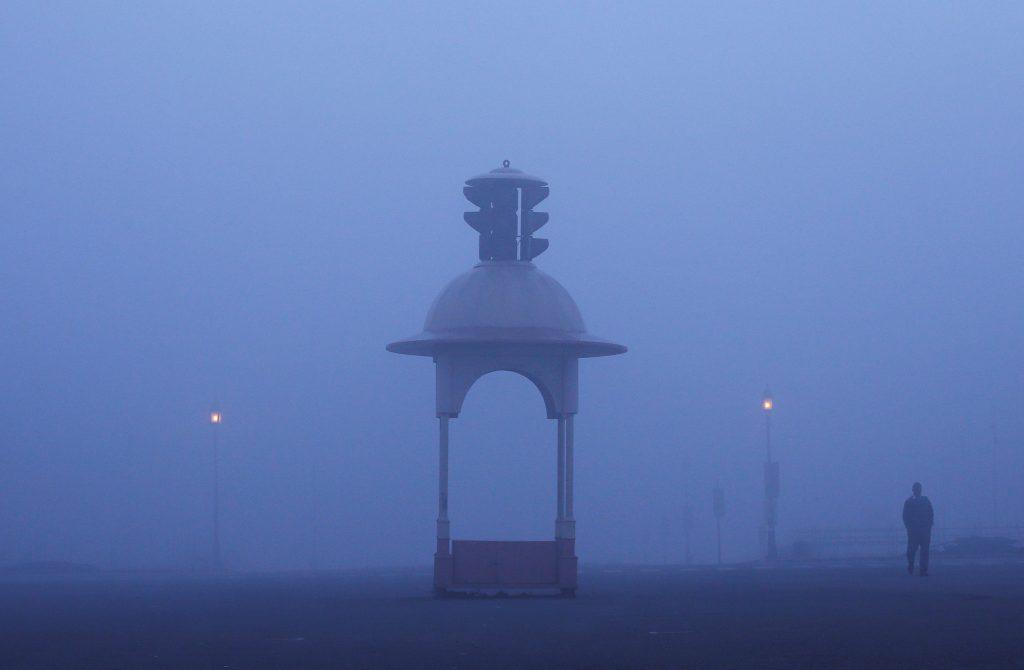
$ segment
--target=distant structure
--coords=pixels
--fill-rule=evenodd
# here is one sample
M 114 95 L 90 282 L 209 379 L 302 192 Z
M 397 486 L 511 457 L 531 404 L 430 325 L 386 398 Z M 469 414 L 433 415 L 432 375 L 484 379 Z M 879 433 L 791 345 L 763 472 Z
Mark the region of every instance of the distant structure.
M 546 181 L 512 168 L 506 160 L 502 167 L 467 180 L 463 193 L 479 210 L 465 213 L 464 219 L 479 235 L 479 264 L 453 280 L 432 303 L 422 333 L 387 345 L 390 352 L 433 357 L 436 377 L 436 414 L 439 420 L 439 488 L 433 587 L 439 595 L 461 591 L 539 591 L 552 589 L 573 596 L 577 585 L 573 480 L 574 422 L 578 403 L 578 358 L 624 354 L 626 347 L 589 335 L 574 300 L 558 282 L 538 269 L 531 261 L 548 248 L 548 241 L 533 236 L 548 220 L 548 214 L 533 210 L 550 193 Z M 458 417 L 466 394 L 477 379 L 493 371 L 512 371 L 529 379 L 542 395 L 548 419 L 557 420 L 557 504 L 554 542 L 451 540 L 448 501 L 449 421 Z
M 223 415 L 216 403 L 211 409 L 209 415 L 209 422 L 211 426 L 212 439 L 213 489 L 213 549 L 212 566 L 213 570 L 218 572 L 223 570 L 221 547 L 220 508 L 219 446 L 219 430 L 223 420 Z
M 691 539 L 694 517 L 691 501 L 691 458 L 684 456 L 683 491 L 683 501 L 681 513 L 684 547 L 684 561 L 687 566 L 692 565 L 692 560 Z
M 765 414 L 765 435 L 766 457 L 764 465 L 764 517 L 761 532 L 761 542 L 765 560 L 772 562 L 778 559 L 776 535 L 778 501 L 780 490 L 780 478 L 779 463 L 773 459 L 771 440 L 771 414 L 774 408 L 774 400 L 770 390 L 766 388 L 762 399 L 761 406 Z
M 713 490 L 713 510 L 716 522 L 717 560 L 718 565 L 722 565 L 722 544 L 721 525 L 722 519 L 725 515 L 725 501 L 724 492 L 720 484 L 716 484 Z
M 682 516 L 684 546 L 684 563 L 688 566 L 692 564 L 692 551 L 691 538 L 694 516 L 692 506 L 688 499 L 683 503 Z

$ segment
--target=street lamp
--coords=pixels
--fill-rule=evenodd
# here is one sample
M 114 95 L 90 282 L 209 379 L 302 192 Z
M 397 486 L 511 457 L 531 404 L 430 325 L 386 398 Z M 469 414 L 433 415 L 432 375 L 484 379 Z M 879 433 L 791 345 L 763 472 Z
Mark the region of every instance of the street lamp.
M 209 422 L 211 426 L 212 438 L 213 473 L 213 567 L 216 572 L 222 569 L 221 553 L 220 530 L 219 470 L 219 427 L 223 420 L 223 415 L 215 405 L 209 413 Z
M 771 445 L 771 413 L 774 407 L 774 400 L 770 390 L 766 386 L 761 403 L 761 407 L 765 414 L 766 442 L 766 458 L 767 462 L 772 462 Z
M 691 475 L 692 463 L 690 457 L 684 453 L 682 459 L 684 468 L 683 473 L 683 495 L 682 518 L 683 537 L 685 549 L 685 564 L 689 566 L 692 562 L 691 541 L 691 536 L 693 524 L 693 509 L 691 503 L 691 485 L 692 479 Z
M 716 484 L 713 490 L 713 509 L 716 522 L 717 546 L 717 562 L 720 566 L 722 562 L 722 548 L 721 521 L 725 514 L 725 503 L 724 492 L 720 484 Z
M 764 509 L 764 524 L 762 528 L 762 543 L 766 560 L 773 561 L 777 559 L 776 529 L 777 513 L 777 502 L 779 495 L 779 464 L 772 459 L 771 440 L 771 414 L 774 408 L 774 400 L 770 390 L 766 387 L 761 402 L 761 407 L 765 415 L 765 437 L 766 459 L 764 467 L 764 484 L 765 488 Z

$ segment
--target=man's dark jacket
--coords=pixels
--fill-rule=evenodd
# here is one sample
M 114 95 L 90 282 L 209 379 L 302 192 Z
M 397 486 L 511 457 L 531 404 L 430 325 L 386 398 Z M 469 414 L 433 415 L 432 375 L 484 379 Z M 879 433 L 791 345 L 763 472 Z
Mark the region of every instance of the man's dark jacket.
M 930 531 L 933 525 L 934 513 L 930 501 L 927 497 L 923 496 L 912 496 L 905 501 L 903 512 L 903 521 L 908 532 L 921 532 Z

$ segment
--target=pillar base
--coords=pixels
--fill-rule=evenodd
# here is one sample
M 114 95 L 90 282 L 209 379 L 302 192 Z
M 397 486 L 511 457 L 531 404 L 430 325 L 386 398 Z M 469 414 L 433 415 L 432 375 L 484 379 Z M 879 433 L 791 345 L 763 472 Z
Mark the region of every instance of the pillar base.
M 573 596 L 578 583 L 578 559 L 575 553 L 575 540 L 571 538 L 560 538 L 556 540 L 557 548 L 558 576 L 558 585 L 563 595 L 569 595 L 568 590 Z
M 434 556 L 434 575 L 433 582 L 435 593 L 443 596 L 452 583 L 453 567 L 453 559 L 450 550 L 450 541 L 446 538 L 438 538 L 437 543 L 437 550 Z
M 434 589 L 438 592 L 444 592 L 451 586 L 453 565 L 451 556 L 434 555 Z

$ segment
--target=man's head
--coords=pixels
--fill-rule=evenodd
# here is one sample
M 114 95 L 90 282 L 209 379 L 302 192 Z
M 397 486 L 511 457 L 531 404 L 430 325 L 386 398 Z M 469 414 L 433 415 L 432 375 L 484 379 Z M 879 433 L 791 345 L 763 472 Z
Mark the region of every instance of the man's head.
M 922 486 L 920 482 L 915 482 L 912 487 L 912 492 L 915 497 L 920 496 L 922 492 Z

